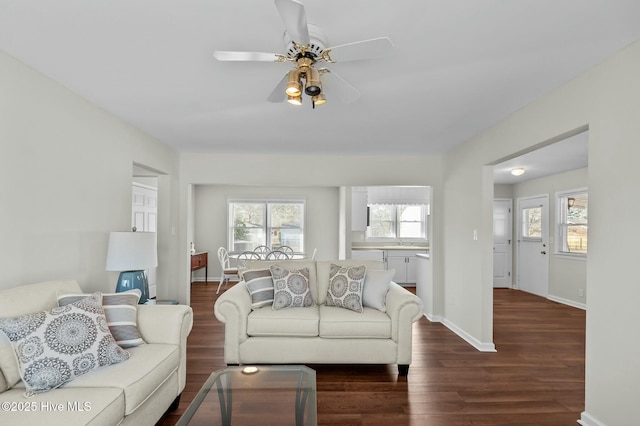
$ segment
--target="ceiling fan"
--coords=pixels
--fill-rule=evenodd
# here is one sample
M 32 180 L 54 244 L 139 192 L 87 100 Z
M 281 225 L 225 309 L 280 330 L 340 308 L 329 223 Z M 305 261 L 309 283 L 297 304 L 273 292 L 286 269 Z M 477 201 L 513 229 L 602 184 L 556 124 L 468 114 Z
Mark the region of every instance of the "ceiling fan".
M 283 102 L 286 98 L 290 104 L 301 105 L 303 92 L 311 98 L 313 108 L 327 101 L 322 85 L 330 86 L 332 91 L 345 103 L 355 102 L 361 95 L 354 87 L 328 68 L 316 68 L 319 63 L 334 63 L 388 56 L 393 50 L 393 44 L 387 36 L 345 44 L 327 48 L 327 37 L 321 28 L 307 22 L 304 4 L 297 0 L 274 0 L 285 27 L 283 39 L 286 50 L 285 54 L 258 52 L 214 51 L 214 57 L 220 61 L 248 61 L 291 62 L 295 64 L 293 69 L 286 73 L 267 99 L 271 102 Z

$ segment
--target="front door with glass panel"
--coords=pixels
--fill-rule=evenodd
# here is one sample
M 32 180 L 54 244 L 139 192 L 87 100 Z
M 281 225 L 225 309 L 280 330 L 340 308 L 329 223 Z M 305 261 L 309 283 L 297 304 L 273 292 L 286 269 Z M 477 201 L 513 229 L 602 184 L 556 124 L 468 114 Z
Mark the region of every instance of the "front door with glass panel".
M 538 196 L 518 199 L 518 285 L 519 289 L 547 298 L 548 292 L 549 268 L 549 249 L 548 245 L 549 231 L 549 220 L 548 195 Z

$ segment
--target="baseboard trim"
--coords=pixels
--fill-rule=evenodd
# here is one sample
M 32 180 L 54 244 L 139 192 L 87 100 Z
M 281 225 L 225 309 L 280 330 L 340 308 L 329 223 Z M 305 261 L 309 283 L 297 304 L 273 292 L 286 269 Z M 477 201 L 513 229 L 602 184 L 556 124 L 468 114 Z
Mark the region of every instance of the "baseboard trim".
M 606 426 L 605 424 L 586 412 L 587 411 L 585 411 L 581 413 L 581 418 L 576 422 L 583 426 Z
M 468 343 L 475 347 L 478 351 L 485 352 L 497 352 L 494 343 L 481 342 L 445 318 L 440 322 Z
M 426 313 L 423 315 L 431 322 L 442 322 L 443 318 L 439 315 L 435 315 Z
M 586 310 L 586 305 L 581 303 L 580 303 L 567 299 L 551 295 L 547 295 L 547 299 L 552 301 L 570 306 L 580 309 L 587 311 Z

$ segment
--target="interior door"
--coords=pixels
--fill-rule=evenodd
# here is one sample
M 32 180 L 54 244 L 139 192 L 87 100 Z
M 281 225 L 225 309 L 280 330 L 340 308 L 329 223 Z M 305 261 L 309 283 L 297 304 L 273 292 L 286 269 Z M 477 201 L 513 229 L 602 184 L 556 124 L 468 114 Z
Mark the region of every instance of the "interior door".
M 157 232 L 157 188 L 151 187 L 133 182 L 132 191 L 132 227 L 135 227 L 137 231 L 148 232 Z M 152 298 L 156 297 L 157 268 L 151 268 L 147 270 L 149 289 L 149 297 Z
M 549 202 L 548 195 L 543 195 L 518 199 L 518 287 L 522 290 L 544 297 L 548 297 L 549 265 L 549 249 L 548 245 L 549 231 Z
M 493 250 L 493 275 L 494 273 L 493 284 L 494 288 L 512 288 L 512 199 L 494 199 L 493 222 L 494 241 Z

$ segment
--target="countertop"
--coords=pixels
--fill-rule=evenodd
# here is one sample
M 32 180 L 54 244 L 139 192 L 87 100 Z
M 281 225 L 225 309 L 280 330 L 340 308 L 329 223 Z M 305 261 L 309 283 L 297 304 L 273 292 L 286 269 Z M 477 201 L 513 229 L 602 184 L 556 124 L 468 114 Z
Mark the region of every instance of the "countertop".
M 376 246 L 352 246 L 352 250 L 425 250 L 429 251 L 429 247 L 424 246 L 412 245 L 380 245 Z

